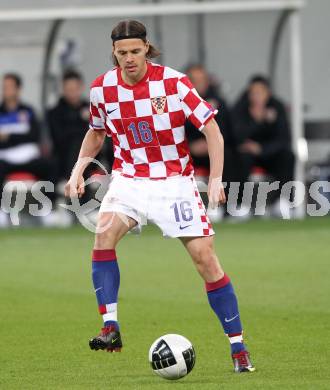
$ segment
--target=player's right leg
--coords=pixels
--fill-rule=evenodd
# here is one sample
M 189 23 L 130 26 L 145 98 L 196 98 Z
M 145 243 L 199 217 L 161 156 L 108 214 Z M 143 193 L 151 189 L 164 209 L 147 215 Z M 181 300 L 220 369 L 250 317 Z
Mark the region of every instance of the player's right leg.
M 104 326 L 99 335 L 91 339 L 89 343 L 91 349 L 96 350 L 119 351 L 122 346 L 121 338 L 117 318 L 117 304 L 120 281 L 120 274 L 115 249 L 117 244 L 126 233 L 138 223 L 135 220 L 120 213 L 112 212 L 101 212 L 99 215 L 92 258 L 92 277 L 100 314 L 103 316 Z

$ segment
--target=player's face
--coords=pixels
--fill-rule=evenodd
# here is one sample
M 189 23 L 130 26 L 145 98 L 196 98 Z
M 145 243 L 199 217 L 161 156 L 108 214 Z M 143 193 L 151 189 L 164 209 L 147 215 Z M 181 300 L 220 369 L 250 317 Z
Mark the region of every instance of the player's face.
M 146 61 L 146 55 L 148 51 L 149 47 L 149 43 L 144 43 L 141 39 L 137 39 L 128 39 L 120 40 L 115 42 L 113 48 L 113 53 L 115 56 L 124 75 L 128 80 L 137 81 L 143 77 L 145 73 L 147 68 Z

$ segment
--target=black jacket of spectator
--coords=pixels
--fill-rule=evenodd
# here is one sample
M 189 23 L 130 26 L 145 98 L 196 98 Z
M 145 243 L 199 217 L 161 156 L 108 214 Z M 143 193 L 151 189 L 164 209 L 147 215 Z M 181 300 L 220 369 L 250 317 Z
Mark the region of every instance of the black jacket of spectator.
M 269 113 L 269 117 L 265 120 L 259 123 L 254 120 L 250 114 L 247 95 L 245 92 L 233 108 L 233 135 L 235 139 L 235 143 L 238 145 L 249 139 L 259 143 L 262 147 L 261 158 L 266 158 L 274 155 L 283 150 L 291 150 L 291 136 L 285 107 L 279 100 L 274 97 L 270 98 L 267 104 L 267 109 Z
M 51 138 L 53 145 L 53 155 L 57 161 L 58 171 L 58 177 L 66 179 L 70 177 L 71 171 L 78 156 L 82 141 L 89 127 L 89 104 L 87 101 L 83 101 L 77 106 L 70 105 L 64 98 L 60 98 L 58 104 L 48 112 L 48 122 Z

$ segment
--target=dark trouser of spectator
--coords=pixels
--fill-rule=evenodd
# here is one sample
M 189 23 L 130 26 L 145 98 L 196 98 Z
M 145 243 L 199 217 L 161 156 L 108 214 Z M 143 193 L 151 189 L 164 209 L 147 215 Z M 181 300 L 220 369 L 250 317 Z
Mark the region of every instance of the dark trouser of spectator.
M 66 143 L 59 146 L 53 150 L 52 154 L 54 158 L 56 167 L 56 172 L 58 180 L 65 180 L 65 181 L 69 180 L 73 168 L 78 158 L 80 148 L 82 142 L 82 138 L 75 139 L 71 139 Z
M 107 137 L 106 136 L 106 141 L 104 147 L 102 151 L 107 167 L 108 173 L 111 173 L 114 160 L 113 143 L 111 138 Z
M 0 160 L 0 198 L 1 198 L 3 190 L 4 183 L 7 175 L 16 172 L 27 172 L 36 176 L 37 180 L 45 181 L 49 181 L 55 185 L 55 172 L 54 165 L 52 161 L 44 158 L 40 158 L 29 161 L 30 162 L 22 164 L 12 164 L 2 160 Z M 56 199 L 56 195 L 55 190 L 51 192 L 45 194 L 52 202 L 54 207 L 54 202 Z
M 275 154 L 265 157 L 256 156 L 246 153 L 239 153 L 236 165 L 238 174 L 240 178 L 238 181 L 240 182 L 240 192 L 239 201 L 242 197 L 242 192 L 244 184 L 248 179 L 253 167 L 257 166 L 265 169 L 267 173 L 276 181 L 280 181 L 279 189 L 271 192 L 269 198 L 271 203 L 277 200 L 280 195 L 282 186 L 287 182 L 293 180 L 294 176 L 294 172 L 295 158 L 293 152 L 290 150 L 281 150 Z
M 230 182 L 240 182 L 242 179 L 242 174 L 240 171 L 239 154 L 233 148 L 227 147 L 225 145 L 224 152 L 224 159 L 223 178 L 223 182 L 228 183 L 225 189 L 226 196 L 228 197 L 229 185 Z

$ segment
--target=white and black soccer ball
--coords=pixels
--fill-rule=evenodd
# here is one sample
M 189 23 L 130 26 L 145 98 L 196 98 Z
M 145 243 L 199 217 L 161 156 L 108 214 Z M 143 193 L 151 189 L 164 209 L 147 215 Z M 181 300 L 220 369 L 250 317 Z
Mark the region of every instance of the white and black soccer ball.
M 190 341 L 186 338 L 177 334 L 167 334 L 157 339 L 151 346 L 149 352 L 149 361 L 154 372 L 165 379 L 174 380 L 179 379 L 187 375 L 194 367 L 196 358 L 195 351 Z

